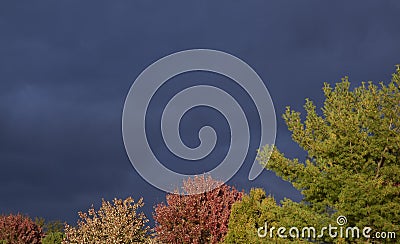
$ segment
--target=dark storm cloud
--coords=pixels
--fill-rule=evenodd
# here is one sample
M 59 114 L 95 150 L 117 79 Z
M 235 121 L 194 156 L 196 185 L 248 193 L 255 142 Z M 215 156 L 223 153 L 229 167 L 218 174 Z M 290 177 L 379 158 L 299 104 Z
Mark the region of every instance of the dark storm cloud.
M 287 104 L 300 111 L 306 97 L 313 99 L 318 105 L 322 104 L 322 85 L 325 80 L 332 84 L 346 74 L 355 82 L 371 79 L 377 81 L 390 79 L 394 63 L 399 63 L 400 35 L 398 30 L 400 2 L 394 1 L 325 2 L 317 1 L 281 1 L 277 2 L 257 1 L 242 3 L 229 1 L 207 2 L 170 1 L 166 2 L 144 1 L 84 1 L 1 2 L 0 7 L 0 192 L 0 212 L 19 211 L 51 218 L 74 220 L 78 210 L 86 209 L 91 203 L 98 203 L 101 198 L 122 197 L 132 194 L 136 198 L 144 195 L 148 214 L 153 204 L 164 199 L 163 193 L 150 186 L 135 172 L 125 154 L 121 134 L 121 114 L 125 97 L 133 81 L 145 67 L 167 54 L 191 48 L 209 48 L 225 51 L 241 58 L 254 68 L 264 80 L 274 101 L 278 120 L 277 146 L 290 157 L 302 156 L 303 152 L 292 142 L 281 117 Z M 279 198 L 286 196 L 299 200 L 299 194 L 269 171 L 253 182 L 247 182 L 248 169 L 242 171 L 230 182 L 239 188 L 262 187 Z

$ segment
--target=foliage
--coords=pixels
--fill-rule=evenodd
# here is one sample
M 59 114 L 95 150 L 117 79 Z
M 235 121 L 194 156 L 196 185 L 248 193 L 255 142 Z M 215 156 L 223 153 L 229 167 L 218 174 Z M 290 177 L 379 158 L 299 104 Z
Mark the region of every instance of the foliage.
M 155 208 L 154 218 L 156 222 L 156 231 L 158 240 L 164 243 L 217 243 L 222 241 L 227 232 L 228 221 L 232 204 L 241 199 L 242 193 L 237 191 L 235 188 L 226 185 L 209 177 L 201 176 L 197 176 L 184 182 L 182 194 L 178 192 L 166 196 L 167 204 L 162 203 L 157 205 Z M 211 190 L 214 186 L 218 186 L 215 189 Z
M 45 244 L 61 244 L 65 236 L 63 232 L 64 228 L 64 224 L 60 221 L 56 220 L 57 221 L 46 221 L 44 218 L 40 217 L 36 217 L 34 221 L 37 225 L 41 227 L 44 233 L 44 237 L 42 239 L 42 243 Z
M 138 208 L 143 207 L 143 201 L 141 198 L 136 204 L 131 197 L 124 200 L 118 199 L 114 199 L 113 204 L 103 199 L 101 208 L 96 212 L 93 206 L 88 210 L 88 213 L 79 212 L 80 220 L 78 220 L 76 228 L 66 224 L 65 229 L 66 236 L 63 243 L 102 243 L 106 244 L 111 243 L 144 243 L 149 242 L 149 227 L 145 226 L 148 220 L 143 213 L 137 213 Z
M 275 200 L 272 196 L 267 196 L 264 190 L 259 188 L 256 188 L 251 190 L 249 195 L 244 195 L 241 201 L 234 204 L 231 212 L 228 231 L 224 243 L 300 243 L 305 242 L 298 238 L 278 238 L 276 229 L 283 227 L 289 229 L 294 226 L 298 227 L 300 229 L 307 226 L 304 225 L 305 219 L 314 219 L 315 222 L 320 222 L 321 220 L 318 215 L 316 216 L 309 212 L 304 210 L 299 204 L 286 199 L 283 201 L 281 206 L 278 206 Z M 266 233 L 266 237 L 258 237 L 258 231 L 261 227 L 260 234 L 262 235 Z M 270 234 L 271 228 L 275 228 L 271 238 Z M 267 230 L 264 228 L 267 224 Z
M 275 212 L 278 207 L 273 197 L 267 197 L 265 193 L 262 189 L 252 189 L 249 195 L 244 195 L 241 201 L 233 204 L 230 216 L 228 232 L 225 239 L 224 243 L 262 243 L 262 240 L 258 237 L 257 232 L 258 228 L 264 226 L 266 220 L 272 223 L 276 220 L 276 216 Z
M 42 244 L 61 244 L 65 236 L 66 235 L 62 232 L 49 232 L 45 234 L 45 236 L 42 240 Z
M 320 115 L 316 112 L 316 106 L 308 99 L 305 104 L 306 118 L 302 123 L 300 113 L 292 110 L 288 107 L 283 117 L 292 135 L 293 140 L 309 154 L 303 164 L 297 159 L 289 159 L 275 148 L 268 162 L 270 147 L 266 147 L 259 154 L 258 158 L 261 163 L 265 164 L 266 168 L 274 171 L 277 175 L 290 182 L 303 193 L 304 199 L 301 204 L 291 203 L 287 199 L 286 204 L 292 206 L 292 211 L 300 213 L 286 220 L 294 223 L 300 218 L 306 225 L 317 226 L 326 225 L 335 221 L 338 215 L 346 216 L 348 222 L 346 226 L 370 227 L 375 231 L 394 231 L 400 234 L 400 98 L 400 71 L 396 72 L 388 85 L 381 84 L 377 86 L 370 82 L 350 91 L 350 82 L 345 78 L 333 88 L 326 84 L 323 89 L 326 99 Z M 318 216 L 318 218 L 312 218 L 306 216 Z
M 30 243 L 28 244 L 40 243 L 41 239 L 43 235 L 42 229 L 37 225 L 36 225 L 32 219 L 28 217 L 21 214 L 14 215 L 10 214 L 8 215 L 0 215 L 0 240 L 7 241 L 4 243 L 13 244 L 17 244 Z
M 65 224 L 60 221 L 56 220 L 54 221 L 49 221 L 44 224 L 43 228 L 46 234 L 47 233 L 63 233 L 64 227 Z
M 46 233 L 53 233 L 60 232 L 62 233 L 64 229 L 64 223 L 58 220 L 48 221 L 41 217 L 36 217 L 35 220 L 34 220 L 37 225 L 41 227 L 45 234 Z

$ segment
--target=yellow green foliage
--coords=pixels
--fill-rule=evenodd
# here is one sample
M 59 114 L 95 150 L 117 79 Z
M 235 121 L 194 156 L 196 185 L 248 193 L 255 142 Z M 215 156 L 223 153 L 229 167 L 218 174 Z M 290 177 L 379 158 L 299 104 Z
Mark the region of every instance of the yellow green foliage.
M 373 232 L 395 232 L 400 236 L 400 70 L 397 70 L 392 79 L 386 86 L 383 82 L 375 86 L 371 81 L 351 90 L 347 76 L 333 88 L 325 83 L 323 90 L 326 99 L 321 110 L 317 112 L 316 107 L 313 102 L 307 99 L 304 107 L 306 112 L 304 122 L 300 113 L 287 108 L 283 118 L 292 134 L 292 139 L 308 154 L 304 160 L 286 158 L 277 148 L 267 146 L 259 152 L 258 159 L 266 168 L 273 171 L 280 177 L 292 183 L 305 197 L 299 204 L 286 199 L 278 206 L 271 197 L 267 197 L 257 190 L 244 197 L 243 201 L 234 205 L 230 221 L 227 240 L 233 240 L 228 238 L 233 237 L 245 240 L 251 237 L 258 226 L 266 221 L 282 226 L 313 226 L 317 228 L 335 223 L 339 215 L 347 217 L 347 226 L 371 227 Z M 345 242 L 368 241 L 364 239 L 334 239 L 329 238 L 315 238 L 314 241 L 323 241 L 340 243 Z M 258 238 L 247 243 L 262 243 Z

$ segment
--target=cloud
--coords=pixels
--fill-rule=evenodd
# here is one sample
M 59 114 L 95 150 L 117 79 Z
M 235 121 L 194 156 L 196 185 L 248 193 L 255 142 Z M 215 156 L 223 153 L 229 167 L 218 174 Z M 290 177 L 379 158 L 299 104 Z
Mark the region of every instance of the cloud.
M 382 2 L 370 1 L 355 2 L 337 1 L 328 3 L 317 1 L 302 2 L 282 1 L 273 3 L 260 1 L 243 3 L 229 1 L 189 3 L 184 1 L 168 2 L 122 2 L 88 1 L 83 2 L 53 1 L 16 3 L 4 2 L 0 3 L 0 180 L 0 212 L 18 211 L 71 221 L 75 219 L 77 211 L 87 209 L 91 203 L 99 203 L 102 196 L 108 198 L 132 194 L 137 198 L 143 195 L 147 203 L 146 212 L 151 213 L 153 204 L 164 199 L 164 194 L 150 186 L 135 172 L 124 151 L 121 132 L 121 118 L 124 99 L 132 83 L 144 68 L 165 55 L 191 48 L 211 48 L 234 54 L 252 66 L 265 82 L 275 104 L 278 122 L 278 146 L 290 155 L 303 155 L 292 141 L 281 118 L 287 104 L 300 111 L 306 97 L 313 99 L 318 105 L 322 104 L 322 82 L 327 81 L 334 83 L 346 74 L 356 82 L 367 79 L 379 80 L 388 79 L 398 61 L 400 34 L 397 30 L 399 3 L 395 0 Z M 293 189 L 269 173 L 255 182 L 248 182 L 246 167 L 232 181 L 239 188 L 248 189 L 254 185 L 266 188 L 278 196 L 299 197 Z M 192 129 L 188 125 L 185 131 Z

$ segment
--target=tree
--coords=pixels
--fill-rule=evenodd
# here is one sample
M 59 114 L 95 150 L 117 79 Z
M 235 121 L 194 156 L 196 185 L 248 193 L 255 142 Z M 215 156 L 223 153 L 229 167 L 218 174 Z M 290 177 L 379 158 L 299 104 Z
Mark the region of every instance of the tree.
M 265 240 L 260 239 L 257 232 L 258 228 L 264 227 L 266 219 L 272 224 L 276 219 L 276 210 L 278 207 L 273 197 L 267 196 L 264 190 L 257 188 L 259 189 L 252 189 L 249 195 L 244 195 L 241 201 L 233 204 L 230 216 L 228 232 L 224 241 L 224 243 L 261 243 Z
M 138 208 L 143 207 L 143 201 L 141 198 L 136 204 L 130 196 L 124 200 L 114 198 L 113 203 L 103 200 L 102 201 L 102 205 L 97 212 L 92 206 L 88 211 L 88 213 L 79 212 L 80 220 L 78 220 L 76 228 L 68 225 L 65 226 L 65 232 L 66 236 L 63 243 L 102 243 L 106 244 L 111 243 L 146 243 L 150 241 L 149 232 L 149 227 L 145 226 L 148 220 L 143 213 L 137 213 Z
M 64 230 L 64 225 L 61 221 L 57 220 L 53 221 L 46 221 L 44 218 L 40 217 L 36 217 L 35 219 L 35 223 L 42 228 L 43 232 L 44 232 L 44 236 L 42 239 L 42 244 L 61 244 L 65 236 L 63 232 Z
M 11 244 L 23 244 L 28 243 L 30 244 L 41 243 L 41 239 L 43 235 L 42 229 L 37 225 L 36 225 L 32 219 L 27 216 L 20 214 L 15 215 L 11 214 L 7 215 L 0 215 L 0 240 L 6 243 Z
M 162 203 L 157 205 L 155 208 L 154 218 L 156 222 L 155 230 L 157 235 L 157 239 L 163 243 L 217 243 L 222 241 L 227 232 L 228 221 L 232 204 L 241 199 L 242 193 L 237 191 L 235 188 L 224 184 L 209 177 L 202 176 L 198 176 L 183 182 L 183 193 L 168 194 L 166 197 L 167 204 Z M 204 192 L 197 194 L 192 193 Z
M 56 231 L 58 232 L 50 232 L 46 233 L 44 238 L 42 240 L 42 244 L 61 244 L 64 238 L 65 238 L 65 234 L 62 232 Z
M 301 239 L 301 232 L 303 227 L 309 227 L 305 224 L 310 218 L 316 223 L 325 221 L 319 217 L 321 216 L 315 215 L 300 205 L 287 199 L 281 202 L 281 206 L 278 206 L 273 196 L 267 196 L 264 190 L 259 188 L 251 189 L 249 194 L 244 195 L 241 201 L 235 203 L 232 207 L 228 228 L 228 232 L 223 243 L 231 244 L 236 243 L 301 243 L 306 242 Z M 299 237 L 291 237 L 287 232 L 292 227 L 297 227 L 299 230 Z M 277 229 L 281 227 L 285 227 L 287 231 L 285 234 L 288 237 L 282 238 L 277 236 Z
M 307 225 L 322 226 L 334 222 L 339 215 L 347 217 L 347 226 L 371 227 L 373 231 L 400 232 L 400 90 L 400 69 L 393 76 L 392 81 L 387 85 L 380 83 L 380 87 L 370 82 L 350 90 L 350 83 L 346 77 L 333 88 L 325 84 L 323 90 L 326 98 L 321 113 L 317 113 L 316 106 L 308 98 L 305 103 L 306 117 L 302 122 L 300 113 L 292 110 L 288 106 L 283 117 L 292 135 L 293 140 L 308 153 L 307 157 L 304 163 L 296 159 L 288 159 L 278 149 L 274 148 L 270 157 L 271 146 L 267 146 L 258 154 L 258 160 L 279 176 L 293 184 L 296 188 L 300 190 L 304 198 L 300 204 L 292 203 L 292 211 L 300 213 L 288 219 L 295 224 L 300 217 Z M 315 215 L 319 218 L 306 217 Z M 287 199 L 286 204 L 291 204 Z

